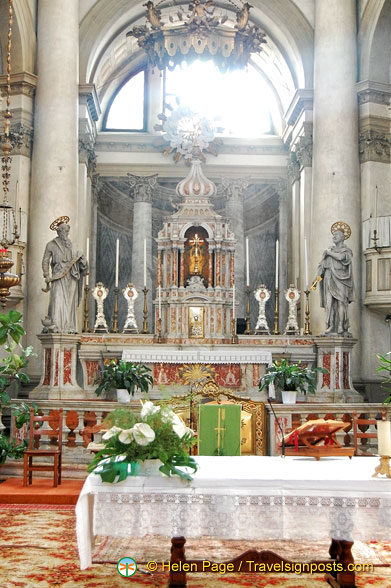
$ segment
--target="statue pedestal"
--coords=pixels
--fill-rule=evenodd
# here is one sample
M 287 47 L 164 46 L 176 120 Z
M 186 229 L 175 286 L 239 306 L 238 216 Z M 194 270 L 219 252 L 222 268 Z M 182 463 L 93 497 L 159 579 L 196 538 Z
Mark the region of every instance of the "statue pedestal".
M 72 399 L 84 397 L 83 389 L 78 385 L 76 375 L 78 352 L 78 347 L 80 339 L 79 335 L 52 333 L 40 334 L 38 336 L 43 348 L 43 366 L 41 380 L 39 384 L 30 394 L 30 399 Z
M 322 367 L 328 370 L 327 374 L 319 373 L 316 395 L 316 401 L 327 402 L 362 402 L 363 400 L 360 394 L 354 389 L 351 374 L 351 359 L 353 347 L 357 343 L 357 339 L 344 337 L 333 336 L 331 337 L 315 337 L 314 341 L 317 347 L 318 367 Z

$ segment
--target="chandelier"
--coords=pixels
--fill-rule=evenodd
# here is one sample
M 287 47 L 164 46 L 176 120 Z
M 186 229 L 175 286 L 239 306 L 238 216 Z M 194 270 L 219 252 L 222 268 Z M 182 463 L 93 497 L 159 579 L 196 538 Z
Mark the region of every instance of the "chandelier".
M 222 72 L 246 68 L 252 53 L 261 53 L 262 44 L 266 43 L 265 34 L 258 26 L 249 23 L 249 13 L 251 5 L 243 1 L 239 7 L 229 0 L 231 5 L 226 4 L 218 6 L 213 0 L 191 0 L 186 9 L 171 3 L 159 9 L 164 0 L 155 5 L 152 1 L 148 0 L 146 4 L 146 24 L 134 26 L 127 36 L 135 37 L 139 46 L 146 52 L 149 64 L 161 70 L 167 68 L 171 70 L 184 61 L 191 62 L 197 59 L 212 60 Z
M 13 8 L 13 0 L 9 0 L 8 40 L 7 47 L 7 64 L 6 87 L 6 107 L 4 115 L 4 134 L 2 138 L 2 168 L 3 200 L 0 206 L 0 216 L 2 224 L 0 228 L 0 303 L 4 308 L 7 298 L 10 294 L 10 288 L 20 283 L 20 277 L 9 272 L 14 263 L 8 250 L 9 246 L 14 244 L 19 237 L 19 233 L 15 216 L 15 212 L 8 200 L 9 187 L 12 159 L 10 155 L 12 148 L 10 136 L 10 121 L 12 117 L 10 110 L 10 100 L 11 88 L 10 84 L 11 68 L 11 44 L 12 30 Z

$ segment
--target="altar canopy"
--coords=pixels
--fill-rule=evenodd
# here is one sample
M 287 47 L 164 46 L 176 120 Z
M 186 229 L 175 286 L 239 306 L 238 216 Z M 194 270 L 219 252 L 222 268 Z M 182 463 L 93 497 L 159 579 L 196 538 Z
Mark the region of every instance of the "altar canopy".
M 304 458 L 291 458 L 247 456 L 243 457 L 200 457 L 195 458 L 200 467 L 191 483 L 163 476 L 131 477 L 118 484 L 103 483 L 99 475 L 89 474 L 76 507 L 78 544 L 81 570 L 91 566 L 91 551 L 94 534 L 121 537 L 154 535 L 196 537 L 207 536 L 229 539 L 281 539 L 317 541 L 332 538 L 338 540 L 389 540 L 391 533 L 391 480 L 371 478 L 379 458 L 335 458 L 317 461 Z M 167 558 L 169 554 L 169 542 L 167 542 Z

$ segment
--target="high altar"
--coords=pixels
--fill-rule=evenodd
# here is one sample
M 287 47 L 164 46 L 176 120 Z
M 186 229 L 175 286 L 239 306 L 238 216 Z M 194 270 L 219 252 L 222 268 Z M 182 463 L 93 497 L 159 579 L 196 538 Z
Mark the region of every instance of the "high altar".
M 328 373 L 320 375 L 316 400 L 326 402 L 349 402 L 360 401 L 361 397 L 354 389 L 351 378 L 351 356 L 356 340 L 348 337 L 314 337 L 309 334 L 300 336 L 286 329 L 286 334 L 279 334 L 278 320 L 272 335 L 265 329 L 259 334 L 237 334 L 235 288 L 235 250 L 236 242 L 232 224 L 215 211 L 212 200 L 217 188 L 203 173 L 200 160 L 196 150 L 188 176 L 177 184 L 176 193 L 182 199 L 176 212 L 166 218 L 157 238 L 157 267 L 155 279 L 154 318 L 154 333 L 149 333 L 144 324 L 143 333 L 135 327 L 120 334 L 101 327 L 79 334 L 42 333 L 39 337 L 43 347 L 43 365 L 41 381 L 31 394 L 31 398 L 61 400 L 69 399 L 90 400 L 95 398 L 95 378 L 105 359 L 122 357 L 130 361 L 141 362 L 152 367 L 154 382 L 151 398 L 159 398 L 162 392 L 185 393 L 189 384 L 181 379 L 179 372 L 181 366 L 189 364 L 206 364 L 211 366 L 215 383 L 223 389 L 257 400 L 266 400 L 266 393 L 258 392 L 258 382 L 266 367 L 274 359 L 282 357 L 309 365 L 315 364 L 327 368 Z M 104 322 L 103 301 L 99 301 L 98 315 Z M 146 306 L 146 287 L 144 286 L 144 319 Z M 132 305 L 127 314 L 134 317 Z M 142 305 L 142 295 L 137 302 Z

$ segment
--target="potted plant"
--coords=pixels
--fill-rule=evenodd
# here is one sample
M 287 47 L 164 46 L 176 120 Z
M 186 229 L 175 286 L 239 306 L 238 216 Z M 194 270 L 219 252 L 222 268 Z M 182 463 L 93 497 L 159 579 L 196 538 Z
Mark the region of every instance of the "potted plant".
M 104 393 L 108 393 L 113 389 L 117 389 L 117 399 L 122 402 L 130 402 L 130 396 L 134 396 L 136 389 L 146 394 L 153 383 L 153 379 L 150 373 L 151 369 L 142 364 L 113 359 L 107 362 L 104 367 L 100 372 L 97 378 L 96 382 L 98 386 L 95 391 L 98 396 Z
M 387 375 L 382 375 L 383 378 L 385 378 L 382 385 L 386 390 L 390 391 L 391 387 L 391 361 L 390 357 L 391 355 L 391 351 L 383 355 L 379 355 L 377 356 L 380 361 L 380 363 L 377 369 L 377 373 L 378 372 L 386 371 Z M 383 404 L 391 404 L 391 393 L 383 400 Z
M 259 384 L 259 390 L 262 391 L 268 386 L 272 385 L 276 386 L 281 390 L 283 403 L 288 404 L 294 404 L 296 401 L 296 396 L 298 391 L 304 394 L 310 393 L 315 394 L 316 390 L 316 380 L 318 372 L 327 373 L 326 368 L 317 367 L 313 368 L 301 366 L 301 364 L 290 363 L 284 359 L 273 361 L 272 365 L 267 367 L 266 372 L 260 379 Z
M 105 448 L 98 452 L 88 467 L 88 471 L 98 473 L 104 482 L 119 482 L 132 475 L 148 475 L 160 472 L 166 476 L 177 475 L 184 479 L 192 480 L 189 473 L 179 468 L 185 467 L 197 472 L 197 464 L 190 455 L 190 449 L 196 442 L 195 434 L 170 408 L 157 406 L 149 401 L 145 401 L 140 411 L 134 411 L 129 408 L 120 408 L 109 414 L 104 421 L 104 425 L 109 428 L 102 438 Z M 150 460 L 154 460 L 157 469 L 153 468 Z M 146 470 L 141 467 L 146 461 L 148 466 Z

